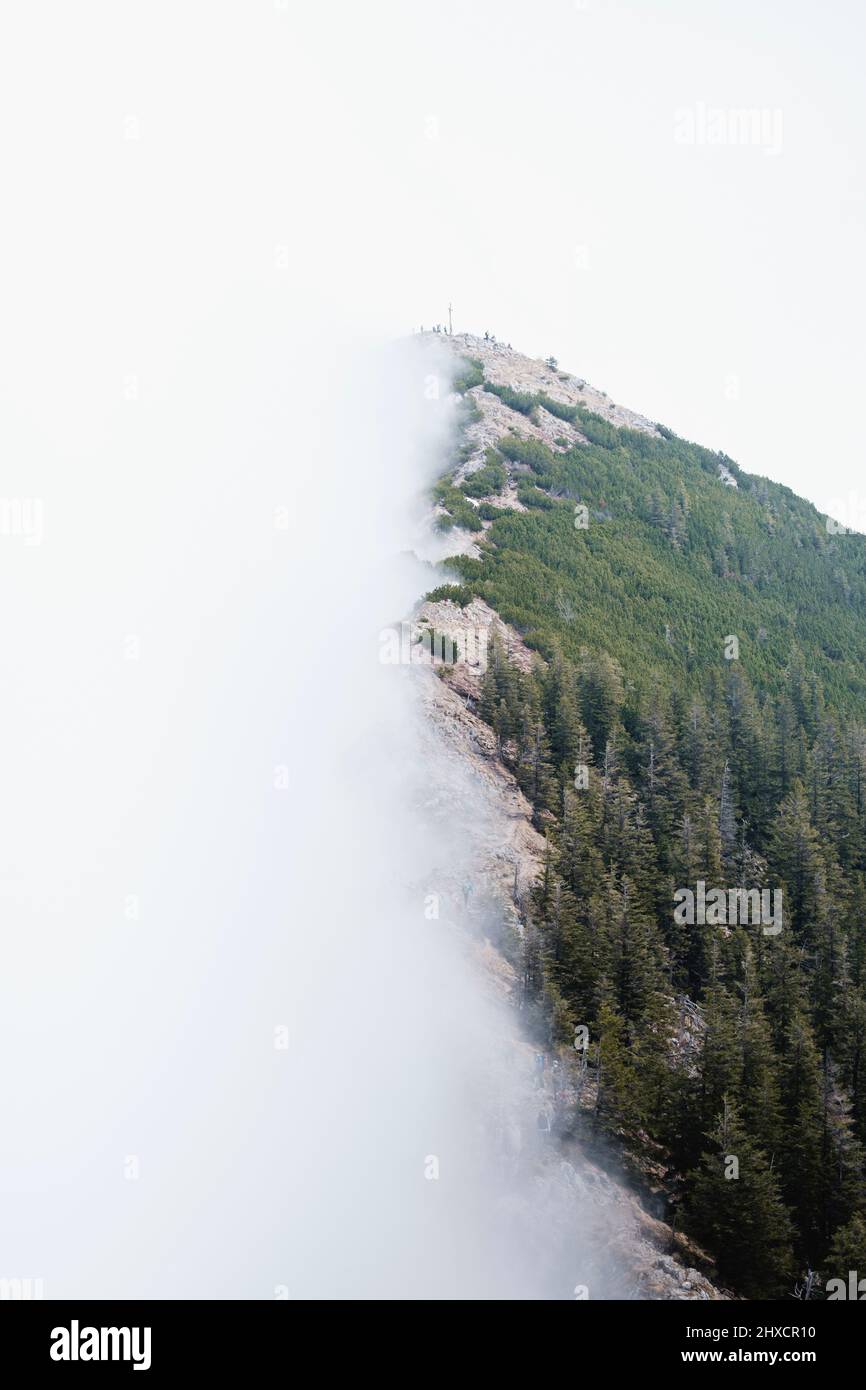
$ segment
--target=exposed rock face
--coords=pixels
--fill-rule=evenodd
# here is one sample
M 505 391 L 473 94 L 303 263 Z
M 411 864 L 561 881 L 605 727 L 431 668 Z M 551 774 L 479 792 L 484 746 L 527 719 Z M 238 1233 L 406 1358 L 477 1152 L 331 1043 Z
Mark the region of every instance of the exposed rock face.
M 467 429 L 467 443 L 472 446 L 472 453 L 456 474 L 457 482 L 462 481 L 483 463 L 485 450 L 509 434 L 539 440 L 555 452 L 561 452 L 576 442 L 586 442 L 584 436 L 570 422 L 564 421 L 540 407 L 535 421 L 506 405 L 496 394 L 488 392 L 480 385 L 468 393 L 480 413 L 480 419 L 474 421 Z
M 481 599 L 476 597 L 463 608 L 449 600 L 422 603 L 416 615 L 412 629 L 413 640 L 429 640 L 430 665 L 454 667 L 449 673 L 449 684 L 461 694 L 473 701 L 480 695 L 481 680 L 494 641 L 499 640 L 510 661 L 520 669 L 527 672 L 541 659 L 523 643 L 519 636 Z M 430 631 L 443 637 L 442 644 L 429 639 Z M 491 731 L 482 725 L 492 740 Z
M 616 426 L 623 426 L 658 436 L 657 426 L 646 418 L 611 401 L 606 394 L 582 379 L 550 366 L 545 361 L 529 358 L 498 342 L 470 334 L 436 335 L 436 339 L 459 356 L 474 358 L 482 363 L 486 379 L 494 384 L 535 395 L 544 394 L 553 400 L 570 405 L 582 405 Z M 482 420 L 471 427 L 468 436 L 480 455 L 488 444 L 494 445 L 504 434 L 512 432 L 541 440 L 553 449 L 567 447 L 583 437 L 575 427 L 541 408 L 538 412 L 538 424 L 510 408 L 480 385 L 469 392 L 482 414 Z M 567 441 L 564 446 L 557 445 L 558 438 Z
M 576 1056 L 548 1057 L 544 1072 L 538 1071 L 535 1049 L 522 1035 L 519 1019 L 519 981 L 515 968 L 491 940 L 493 924 L 521 936 L 527 893 L 539 875 L 545 842 L 531 823 L 531 808 L 512 775 L 498 758 L 495 736 L 470 708 L 479 688 L 480 672 L 458 665 L 437 671 L 418 666 L 424 722 L 424 764 L 435 770 L 428 789 L 430 815 L 446 818 L 463 857 L 435 868 L 435 884 L 445 895 L 448 923 L 465 941 L 501 1014 L 504 1049 L 491 1073 L 491 1110 L 487 1118 L 497 1159 L 503 1216 L 535 1244 L 535 1259 L 550 1273 L 550 1296 L 695 1300 L 728 1298 L 695 1266 L 710 1267 L 705 1255 L 644 1208 L 638 1195 L 604 1171 L 567 1133 L 583 1082 Z M 496 629 L 515 662 L 528 664 L 537 659 L 486 604 L 477 599 L 463 610 L 450 603 L 425 604 L 418 615 L 455 636 L 472 623 Z M 700 1022 L 684 1001 L 689 1046 Z M 501 1068 L 508 1069 L 508 1085 L 503 1082 Z
M 529 358 L 497 342 L 467 334 L 451 335 L 431 335 L 457 358 L 468 357 L 481 361 L 487 381 L 533 395 L 543 394 L 566 405 L 583 405 L 612 424 L 658 435 L 658 427 L 643 417 L 610 401 L 606 395 L 579 378 L 553 368 L 545 362 Z M 485 464 L 487 448 L 495 447 L 507 434 L 540 441 L 555 453 L 568 451 L 577 443 L 588 442 L 578 427 L 538 405 L 530 417 L 506 405 L 497 395 L 480 385 L 466 393 L 474 405 L 476 416 L 465 429 L 466 456 L 453 473 L 457 486 Z M 532 475 L 525 465 L 508 460 L 506 466 L 508 477 L 504 488 L 493 497 L 468 499 L 476 507 L 484 500 L 503 510 L 526 511 L 517 491 L 517 479 Z M 478 532 L 472 533 L 453 527 L 451 553 L 479 556 Z M 488 531 L 492 523 L 487 519 L 481 522 L 482 533 Z
M 491 729 L 468 708 L 458 665 L 454 671 L 455 687 L 426 671 L 422 698 L 426 713 L 450 756 L 457 759 L 461 774 L 469 767 L 478 802 L 469 808 L 464 833 L 472 848 L 472 859 L 478 881 L 493 889 L 499 906 L 516 925 L 519 919 L 518 904 L 524 892 L 534 884 L 544 851 L 545 839 L 532 827 L 530 806 L 514 778 L 496 756 L 496 739 Z M 455 802 L 450 813 L 460 815 L 461 805 Z M 469 674 L 464 679 L 471 688 L 476 678 Z

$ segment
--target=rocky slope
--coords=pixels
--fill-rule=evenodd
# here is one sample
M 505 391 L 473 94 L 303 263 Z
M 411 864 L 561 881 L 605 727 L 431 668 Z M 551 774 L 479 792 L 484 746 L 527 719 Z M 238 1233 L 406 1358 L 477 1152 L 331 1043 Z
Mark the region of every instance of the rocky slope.
M 582 405 L 615 427 L 624 427 L 658 437 L 658 426 L 643 416 L 611 401 L 606 392 L 544 360 L 532 359 L 495 340 L 465 333 L 456 335 L 428 334 L 459 358 L 471 358 L 482 364 L 486 381 L 532 395 L 544 394 L 552 400 L 568 405 Z M 455 477 L 458 482 L 482 466 L 486 449 L 508 433 L 538 440 L 555 452 L 563 452 L 586 439 L 575 425 L 539 406 L 532 420 L 510 407 L 482 386 L 477 386 L 467 393 L 474 403 L 479 417 L 469 426 L 466 438 L 472 450 Z M 522 510 L 512 477 L 505 491 L 496 498 L 496 506 Z M 738 488 L 736 479 L 724 464 L 719 464 L 719 480 L 731 488 Z M 454 548 L 474 553 L 470 540 Z
M 605 392 L 545 361 L 530 358 L 496 341 L 469 334 L 435 336 L 457 355 L 474 358 L 483 364 L 486 381 L 531 394 L 543 393 L 553 400 L 572 405 L 581 404 L 619 427 L 624 426 L 654 435 L 658 433 L 656 425 L 642 416 L 610 400 Z M 570 441 L 583 438 L 573 426 L 544 410 L 539 411 L 539 426 L 531 426 L 525 418 L 512 410 L 478 386 L 471 392 L 485 419 L 469 435 L 482 447 L 494 442 L 521 421 L 525 434 L 540 438 L 554 449 L 558 438 Z

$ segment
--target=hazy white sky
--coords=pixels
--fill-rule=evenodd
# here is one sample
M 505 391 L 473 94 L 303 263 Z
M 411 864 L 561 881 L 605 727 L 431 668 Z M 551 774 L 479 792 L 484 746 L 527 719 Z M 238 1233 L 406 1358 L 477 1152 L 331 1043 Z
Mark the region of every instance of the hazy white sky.
M 859 485 L 858 395 L 863 374 L 864 90 L 859 66 L 865 32 L 862 5 L 841 0 L 817 8 L 800 0 L 654 0 L 471 0 L 376 0 L 309 5 L 290 0 L 87 3 L 73 7 L 50 1 L 4 10 L 0 63 L 6 215 L 0 273 L 8 302 L 24 304 L 4 366 L 3 387 L 17 409 L 27 405 L 23 374 L 38 363 L 41 386 L 32 408 L 42 431 L 83 337 L 112 388 L 126 375 L 150 370 L 141 357 L 143 335 L 165 327 L 161 359 L 183 352 L 184 324 L 210 314 L 217 333 L 225 297 L 255 285 L 281 297 L 287 315 L 310 306 L 392 334 L 443 319 L 451 298 L 459 329 L 490 330 L 530 354 L 552 354 L 615 398 L 825 504 Z M 764 112 L 765 139 L 724 144 L 682 140 L 682 112 Z
M 321 204 L 337 222 L 344 259 L 371 242 L 369 281 L 388 326 L 442 320 L 450 297 L 459 329 L 489 330 L 532 355 L 551 353 L 621 401 L 708 445 L 725 449 L 745 467 L 786 482 L 822 506 L 860 484 L 859 399 L 863 374 L 864 94 L 860 60 L 865 40 L 863 6 L 842 0 L 817 8 L 800 0 L 655 0 L 553 0 L 423 4 L 381 0 L 364 6 L 326 6 L 279 17 L 304 52 L 306 90 L 315 94 L 315 116 L 306 128 L 311 156 L 322 163 Z M 755 110 L 772 138 L 754 143 L 686 143 L 676 140 L 678 112 Z

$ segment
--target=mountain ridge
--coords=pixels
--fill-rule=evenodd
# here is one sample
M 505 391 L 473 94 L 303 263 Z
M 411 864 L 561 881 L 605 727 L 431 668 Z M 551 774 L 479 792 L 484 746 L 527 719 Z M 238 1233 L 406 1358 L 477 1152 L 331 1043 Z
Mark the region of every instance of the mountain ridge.
M 490 755 L 514 777 L 545 846 L 536 881 L 524 895 L 514 953 L 524 1023 L 537 1045 L 562 1052 L 580 1040 L 589 1077 L 564 1123 L 562 1139 L 608 1146 L 654 1186 L 668 1220 L 710 1251 L 723 1285 L 748 1298 L 821 1297 L 830 1280 L 866 1264 L 866 553 L 863 536 L 844 534 L 786 487 L 742 472 L 732 460 L 621 410 L 619 424 L 589 408 L 586 383 L 486 340 L 444 337 L 452 352 L 461 428 L 449 469 L 432 490 L 436 525 L 456 542 L 439 583 L 416 612 L 415 638 L 452 691 L 491 733 Z M 725 916 L 730 901 L 761 901 L 764 892 L 785 906 L 770 933 L 759 916 Z M 678 918 L 673 904 L 707 887 L 726 908 L 722 915 Z M 699 1020 L 695 1043 L 683 1044 L 684 1018 Z M 474 672 L 460 653 L 484 652 Z
M 434 335 L 477 374 L 466 381 L 464 437 L 454 470 L 438 490 L 439 524 L 469 534 L 453 567 L 464 586 L 486 599 L 540 651 L 550 650 L 549 629 L 575 657 L 582 642 L 595 643 L 594 619 L 610 652 L 621 660 L 637 647 L 644 665 L 678 673 L 725 662 L 725 639 L 734 636 L 758 681 L 775 690 L 797 644 L 837 706 L 866 717 L 866 544 L 859 534 L 842 534 L 808 502 L 783 485 L 743 472 L 729 456 L 681 440 L 666 429 L 613 403 L 581 379 L 472 335 Z M 521 580 L 496 560 L 497 536 L 507 542 L 500 549 L 532 557 Z M 473 480 L 489 473 L 495 485 L 497 468 L 505 470 L 505 485 L 474 496 Z M 569 624 L 552 617 L 561 593 L 564 604 L 587 615 Z M 629 626 L 629 612 L 638 604 L 648 619 L 637 632 Z M 576 507 L 586 507 L 585 528 L 577 528 Z M 550 404 L 572 418 L 551 414 Z

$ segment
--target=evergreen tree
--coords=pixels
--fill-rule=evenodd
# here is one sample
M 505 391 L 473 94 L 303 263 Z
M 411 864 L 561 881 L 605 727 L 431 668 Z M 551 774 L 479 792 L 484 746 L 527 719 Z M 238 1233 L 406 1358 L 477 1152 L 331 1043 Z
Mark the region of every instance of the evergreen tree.
M 768 875 L 784 885 L 785 929 L 792 931 L 797 939 L 808 938 L 812 935 L 812 926 L 817 910 L 817 888 L 820 872 L 824 866 L 818 837 L 811 823 L 807 796 L 802 782 L 797 781 L 783 801 L 772 826 L 767 848 Z
M 849 1288 L 849 1277 L 851 1272 L 856 1273 L 858 1280 L 866 1276 L 866 1218 L 858 1213 L 846 1225 L 839 1228 L 836 1232 L 822 1268 L 825 1275 L 825 1283 L 831 1279 L 841 1279 L 845 1286 L 846 1296 Z
M 765 1156 L 744 1129 L 734 1106 L 724 1103 L 711 1139 L 711 1144 L 691 1178 L 691 1194 L 687 1207 L 688 1228 L 710 1248 L 716 1258 L 720 1275 L 749 1298 L 779 1298 L 790 1283 L 793 1262 L 791 1221 L 780 1196 L 777 1182 Z
M 596 1127 L 608 1137 L 633 1136 L 641 1126 L 642 1117 L 635 1071 L 626 1042 L 626 1024 L 609 1001 L 601 1006 L 598 1024 L 597 1065 L 597 1094 L 595 1110 Z
M 798 1246 L 802 1254 L 813 1264 L 823 1245 L 825 1222 L 826 1174 L 824 1168 L 826 1157 L 824 1100 L 819 1055 L 808 1020 L 800 1013 L 794 1016 L 788 1029 L 782 1061 L 782 1091 L 785 1113 L 785 1126 L 779 1156 L 779 1165 L 784 1196 L 793 1209 L 799 1232 Z
M 623 703 L 624 693 L 621 669 L 618 663 L 607 653 L 602 651 L 593 657 L 586 656 L 581 665 L 579 676 L 579 694 L 583 721 L 597 750 L 603 749 L 615 726 Z
M 612 869 L 607 876 L 607 918 L 603 928 L 601 947 L 601 963 L 610 999 L 622 1019 L 633 1024 L 648 1017 L 657 1005 L 663 979 L 660 967 L 662 952 L 652 920 L 635 894 L 631 880 L 624 874 L 619 879 Z

